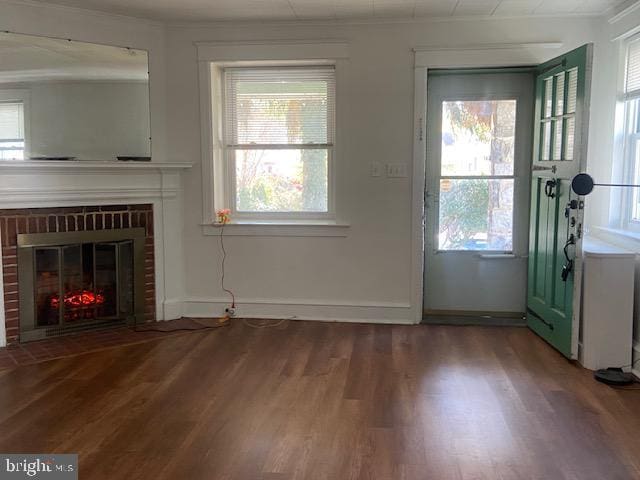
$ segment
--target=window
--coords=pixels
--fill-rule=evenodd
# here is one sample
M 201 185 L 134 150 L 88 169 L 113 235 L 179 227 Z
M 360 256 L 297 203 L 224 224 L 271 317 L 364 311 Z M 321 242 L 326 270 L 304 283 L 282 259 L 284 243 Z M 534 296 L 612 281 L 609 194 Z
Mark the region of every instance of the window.
M 578 69 L 574 68 L 569 70 L 554 74 L 544 79 L 543 96 L 543 109 L 541 121 L 540 156 L 538 161 L 560 161 L 573 160 L 574 153 L 578 81 Z
M 442 102 L 442 130 L 438 246 L 439 250 L 458 250 L 511 252 L 513 248 L 514 170 L 514 158 L 516 115 L 516 99 L 496 100 L 446 101 Z
M 626 44 L 624 84 L 622 98 L 624 111 L 624 183 L 640 184 L 640 58 L 640 38 L 636 37 Z M 640 198 L 638 189 L 625 189 L 622 193 L 625 197 L 625 218 L 623 218 L 623 227 L 635 230 L 640 229 Z
M 223 72 L 224 104 L 223 117 L 224 138 L 223 145 L 226 170 L 227 203 L 235 217 L 286 218 L 327 217 L 332 211 L 331 173 L 333 160 L 335 103 L 335 72 L 333 66 L 301 67 L 239 67 L 225 68 Z
M 15 101 L 0 101 L 0 160 L 24 160 L 25 138 L 24 103 Z

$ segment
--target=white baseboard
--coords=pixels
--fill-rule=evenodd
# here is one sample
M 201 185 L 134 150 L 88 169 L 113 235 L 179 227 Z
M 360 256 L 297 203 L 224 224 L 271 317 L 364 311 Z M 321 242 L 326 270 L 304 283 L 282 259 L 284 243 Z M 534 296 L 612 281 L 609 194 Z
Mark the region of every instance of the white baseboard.
M 632 359 L 632 363 L 634 363 L 634 367 L 632 368 L 632 372 L 636 377 L 640 378 L 640 341 L 638 340 L 634 340 Z M 639 362 L 637 363 L 634 362 Z
M 238 299 L 236 303 L 236 313 L 237 317 L 311 320 L 341 322 L 399 324 L 414 324 L 413 313 L 410 304 L 396 303 L 333 302 L 329 301 L 281 299 Z M 184 300 L 184 315 L 191 317 L 213 317 L 223 315 L 225 308 L 229 306 L 230 302 L 228 298 L 203 298 L 191 297 Z
M 184 303 L 182 299 L 168 299 L 163 302 L 163 315 L 162 319 L 158 314 L 158 320 L 171 320 L 181 318 L 184 314 Z

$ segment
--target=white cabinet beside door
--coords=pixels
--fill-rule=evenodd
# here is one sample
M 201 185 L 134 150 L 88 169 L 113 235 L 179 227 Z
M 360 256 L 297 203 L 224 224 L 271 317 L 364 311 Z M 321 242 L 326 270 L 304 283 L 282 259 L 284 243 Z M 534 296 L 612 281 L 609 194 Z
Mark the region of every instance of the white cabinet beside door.
M 628 366 L 632 363 L 633 313 L 635 265 L 635 253 L 611 245 L 596 239 L 587 237 L 583 241 L 583 279 L 582 312 L 579 351 L 579 361 L 585 367 L 592 370 L 603 368 Z

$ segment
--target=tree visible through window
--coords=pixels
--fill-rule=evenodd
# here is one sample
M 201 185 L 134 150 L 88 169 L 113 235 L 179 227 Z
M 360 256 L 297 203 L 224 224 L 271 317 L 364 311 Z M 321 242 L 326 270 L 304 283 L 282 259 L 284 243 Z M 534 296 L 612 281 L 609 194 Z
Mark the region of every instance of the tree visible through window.
M 325 213 L 329 211 L 329 171 L 333 147 L 335 79 L 333 67 L 290 67 L 286 68 L 230 68 L 225 71 L 225 141 L 230 178 L 232 209 L 239 213 Z

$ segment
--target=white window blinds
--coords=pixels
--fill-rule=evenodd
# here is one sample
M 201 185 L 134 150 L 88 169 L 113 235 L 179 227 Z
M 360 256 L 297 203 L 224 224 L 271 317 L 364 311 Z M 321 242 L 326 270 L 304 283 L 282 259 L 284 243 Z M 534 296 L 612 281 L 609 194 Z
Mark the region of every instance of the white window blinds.
M 626 75 L 625 80 L 625 98 L 640 97 L 640 38 L 629 43 L 627 49 Z
M 24 141 L 24 108 L 22 102 L 0 102 L 0 141 Z
M 290 145 L 298 147 L 302 145 L 331 146 L 334 140 L 335 92 L 335 67 L 279 67 L 277 68 L 230 68 L 225 70 L 225 141 L 228 147 L 286 146 Z

